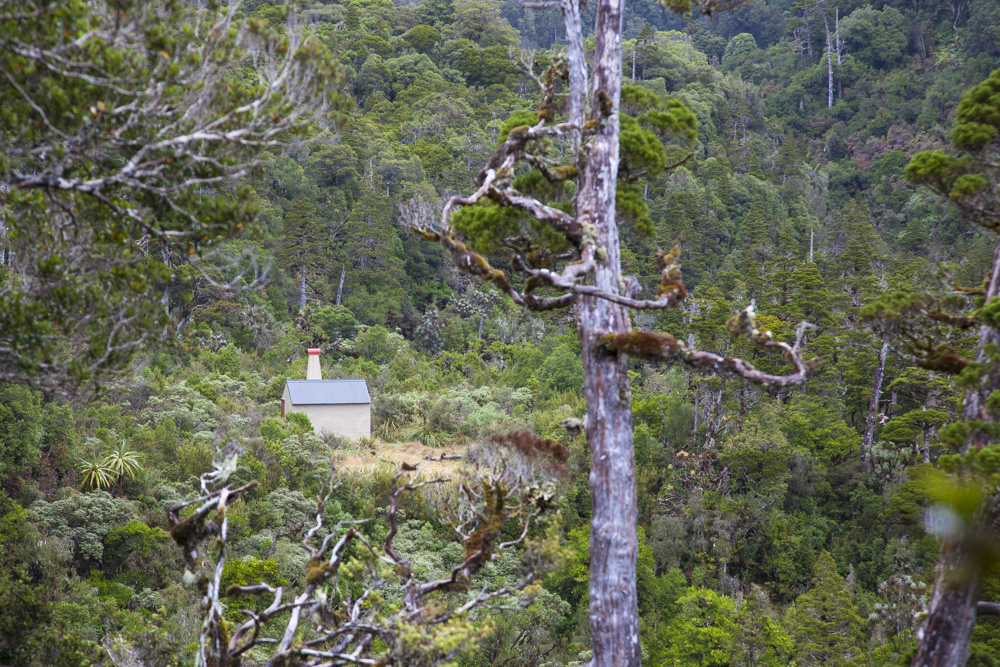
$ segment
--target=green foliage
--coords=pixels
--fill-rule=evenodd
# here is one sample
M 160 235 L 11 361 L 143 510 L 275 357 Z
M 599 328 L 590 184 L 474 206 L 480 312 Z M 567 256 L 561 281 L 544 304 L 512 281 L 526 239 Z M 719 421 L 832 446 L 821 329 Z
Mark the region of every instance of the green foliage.
M 851 666 L 864 658 L 864 653 L 860 647 L 861 623 L 843 579 L 836 571 L 836 565 L 829 553 L 823 551 L 816 563 L 813 575 L 812 589 L 798 598 L 788 613 L 788 625 L 795 642 L 794 654 L 798 660 L 808 663 Z
M 100 649 L 98 645 L 81 637 L 72 626 L 53 617 L 54 606 L 50 599 L 50 593 L 27 582 L 12 578 L 5 572 L 0 575 L 0 604 L 5 611 L 0 617 L 0 635 L 5 638 L 0 644 L 0 662 L 11 667 L 89 667 L 102 663 Z
M 51 502 L 37 501 L 30 508 L 29 513 L 32 519 L 40 524 L 51 534 L 69 540 L 76 564 L 100 564 L 104 557 L 104 542 L 112 530 L 135 519 L 135 510 L 130 503 L 113 497 L 103 490 Z
M 169 539 L 169 534 L 160 528 L 149 526 L 137 519 L 132 519 L 128 523 L 112 528 L 107 534 L 104 540 L 105 553 L 103 559 L 111 571 L 121 571 L 127 568 L 140 569 L 143 564 L 150 561 Z
M 297 145 L 307 128 L 280 134 L 281 150 L 226 156 L 225 168 L 256 154 L 265 161 L 230 184 L 188 190 L 182 205 L 198 213 L 193 221 L 129 186 L 105 191 L 126 214 L 117 217 L 87 194 L 6 191 L 0 246 L 0 344 L 0 376 L 49 386 L 45 362 L 67 362 L 73 382 L 89 381 L 92 362 L 108 350 L 109 317 L 130 317 L 108 362 L 128 372 L 104 394 L 65 400 L 7 384 L 0 390 L 0 550 L 12 597 L 37 593 L 38 604 L 19 604 L 24 642 L 37 665 L 59 663 L 38 638 L 87 637 L 148 664 L 190 664 L 198 595 L 183 585 L 175 549 L 162 530 L 166 507 L 198 496 L 196 476 L 209 468 L 219 446 L 242 449 L 230 484 L 260 483 L 229 508 L 229 582 L 286 581 L 286 601 L 301 591 L 304 557 L 294 546 L 310 524 L 330 460 L 347 476 L 327 506 L 333 519 L 367 519 L 375 537 L 384 537 L 389 477 L 369 467 L 369 451 L 413 439 L 451 454 L 478 437 L 526 427 L 567 446 L 569 482 L 561 518 L 566 560 L 547 579 L 537 607 L 471 620 L 486 636 L 475 648 L 466 627 L 454 628 L 469 664 L 492 664 L 499 655 L 563 665 L 588 662 L 589 493 L 586 443 L 560 425 L 583 414 L 582 367 L 572 321 L 553 312 L 525 313 L 504 296 L 456 277 L 446 253 L 406 232 L 407 224 L 434 228 L 441 198 L 464 193 L 493 148 L 517 129 L 538 124 L 539 97 L 530 79 L 510 62 L 508 43 L 531 44 L 539 72 L 559 53 L 563 30 L 558 12 L 516 11 L 501 3 L 428 0 L 415 9 L 376 2 L 308 6 L 306 64 L 340 61 L 342 77 L 326 76 L 325 92 L 349 97 L 335 134 Z M 921 601 L 891 582 L 930 580 L 939 548 L 923 522 L 930 507 L 972 513 L 1000 470 L 994 426 L 954 420 L 962 393 L 987 378 L 995 358 L 972 364 L 980 326 L 1000 323 L 1000 307 L 953 286 L 978 287 L 991 265 L 996 239 L 964 222 L 988 223 L 994 201 L 998 74 L 992 73 L 1000 15 L 987 0 L 971 0 L 967 20 L 905 3 L 840 5 L 841 64 L 833 53 L 834 107 L 828 108 L 824 15 L 836 37 L 831 3 L 761 1 L 684 25 L 653 3 L 629 4 L 623 23 L 622 156 L 616 195 L 624 273 L 635 275 L 648 298 L 662 279 L 653 255 L 682 237 L 682 275 L 689 294 L 682 309 L 635 313 L 632 327 L 664 331 L 699 348 L 747 359 L 764 372 L 787 371 L 786 360 L 729 337 L 726 319 L 754 300 L 763 326 L 788 343 L 801 319 L 816 325 L 801 343 L 822 360 L 804 389 L 758 387 L 629 363 L 640 531 L 638 563 L 642 647 L 646 664 L 810 664 L 905 661 Z M 3 68 L 42 104 L 56 130 L 87 139 L 75 145 L 59 140 L 8 82 L 2 177 L 55 173 L 48 144 L 76 152 L 62 176 L 88 178 L 115 173 L 133 152 L 106 143 L 118 97 L 53 72 L 17 70 L 22 57 L 11 53 Z M 362 446 L 320 441 L 301 412 L 277 418 L 286 377 L 303 377 L 303 347 L 323 347 L 326 376 L 367 378 L 377 439 Z M 518 285 L 508 246 L 543 266 L 569 246 L 551 228 L 484 200 L 453 215 L 455 232 Z M 179 29 L 146 34 L 127 49 L 88 47 L 86 63 L 155 77 L 181 62 L 201 38 Z M 440 546 L 449 529 L 422 498 L 407 506 L 401 542 L 420 569 L 444 574 L 461 554 L 460 545 Z M 262 69 L 226 46 L 217 52 L 226 70 L 204 84 L 237 105 L 260 89 Z M 517 168 L 509 175 L 518 191 L 569 212 L 577 189 L 571 170 L 553 182 L 538 169 Z M 71 37 L 100 24 L 93 7 L 54 7 Z M 993 625 L 979 621 L 970 661 L 985 665 L 997 658 Z M 285 30 L 285 8 L 261 3 L 243 9 L 278 34 Z M 36 16 L 19 39 L 56 46 L 68 40 Z M 538 155 L 569 165 L 570 140 L 554 136 L 531 146 Z M 492 583 L 516 581 L 516 549 L 488 565 Z M 874 413 L 868 411 L 882 337 L 891 342 Z M 212 177 L 217 167 L 173 161 L 163 174 Z M 957 105 L 951 149 L 908 155 L 908 146 L 938 148 Z M 227 599 L 229 620 L 270 600 Z M 869 415 L 875 423 L 871 460 L 857 460 Z M 84 223 L 83 234 L 57 239 L 68 212 Z M 997 393 L 982 392 L 984 416 L 1000 413 Z M 557 82 L 556 119 L 563 120 L 565 85 Z M 370 573 L 386 578 L 385 595 L 397 595 L 392 573 Z M 191 322 L 179 337 L 170 326 L 173 317 Z M 152 117 L 139 124 L 139 141 L 155 128 Z M 666 3 L 682 12 L 716 5 Z M 250 291 L 254 264 L 268 268 Z M 864 635 L 855 617 L 873 613 Z M 0 664 L 32 664 L 3 653 Z
M 730 600 L 709 589 L 691 588 L 676 601 L 678 611 L 673 621 L 657 635 L 656 644 L 663 647 L 657 657 L 656 664 L 670 664 L 706 667 L 720 667 L 731 664 L 735 658 L 736 640 L 735 604 Z
M 867 6 L 855 10 L 840 21 L 840 29 L 847 44 L 847 52 L 864 64 L 874 68 L 885 69 L 899 64 L 907 50 L 908 40 L 906 20 L 899 10 L 890 6 L 877 10 Z
M 757 44 L 752 34 L 746 33 L 740 33 L 731 38 L 725 48 L 724 54 L 722 57 L 722 64 L 728 68 L 733 68 L 740 65 L 756 51 L 758 50 Z
M 0 377 L 52 388 L 100 383 L 103 374 L 125 371 L 138 351 L 190 313 L 184 303 L 200 280 L 188 260 L 252 225 L 260 208 L 245 179 L 261 176 L 272 136 L 301 137 L 332 98 L 325 83 L 335 76 L 335 60 L 312 34 L 295 43 L 260 20 L 233 20 L 221 8 L 165 1 L 156 12 L 142 8 L 73 2 L 55 7 L 42 6 L 6 17 L 0 26 L 1 39 L 33 45 L 33 49 L 4 51 L 2 67 L 12 74 L 0 84 L 7 102 L 0 113 L 4 128 L 0 164 L 5 214 L 0 341 Z M 221 284 L 238 273 L 207 258 L 202 271 Z M 47 54 L 59 52 L 60 67 L 50 67 Z M 249 51 L 258 54 L 257 66 L 245 59 Z M 295 71 L 270 82 L 272 73 Z M 188 27 L 195 25 L 215 26 L 202 31 Z M 235 191 L 226 184 L 240 182 Z
M 754 584 L 746 595 L 736 614 L 737 628 L 735 634 L 738 664 L 758 665 L 776 667 L 787 664 L 793 649 L 793 641 L 783 628 L 775 620 L 775 612 L 770 606 L 764 590 Z
M 583 366 L 579 354 L 571 344 L 562 344 L 554 349 L 546 358 L 540 370 L 540 381 L 544 389 L 550 393 L 569 391 L 577 391 L 583 386 Z
M 221 577 L 221 590 L 227 591 L 228 596 L 235 599 L 241 597 L 228 592 L 232 586 L 251 586 L 262 582 L 275 587 L 280 586 L 285 586 L 289 583 L 281 574 L 281 570 L 276 561 L 269 559 L 263 560 L 253 557 L 241 558 L 231 558 L 226 560 Z M 267 595 L 261 595 L 242 602 L 242 604 L 251 604 L 255 610 L 260 611 L 266 608 L 273 600 L 273 596 Z M 234 622 L 244 616 L 233 608 L 228 614 L 229 618 Z
M 332 340 L 343 338 L 348 339 L 353 338 L 357 330 L 358 322 L 351 311 L 343 306 L 335 306 L 325 305 L 312 312 L 313 321 L 317 323 L 327 337 Z
M 27 388 L 6 384 L 0 384 L 0 477 L 7 477 L 36 462 L 39 456 L 43 431 L 41 402 L 39 393 Z

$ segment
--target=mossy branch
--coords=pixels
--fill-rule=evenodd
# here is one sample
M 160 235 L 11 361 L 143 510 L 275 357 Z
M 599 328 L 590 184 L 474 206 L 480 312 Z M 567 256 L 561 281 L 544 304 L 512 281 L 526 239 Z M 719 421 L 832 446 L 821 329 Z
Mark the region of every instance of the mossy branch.
M 757 384 L 776 386 L 789 386 L 803 384 L 816 363 L 816 359 L 804 359 L 799 345 L 804 331 L 813 325 L 803 322 L 798 326 L 796 343 L 792 345 L 774 340 L 770 332 L 757 330 L 756 325 L 752 304 L 728 321 L 727 328 L 735 335 L 744 335 L 757 344 L 782 350 L 784 357 L 794 368 L 794 372 L 786 375 L 776 375 L 764 373 L 745 360 L 689 348 L 684 342 L 671 336 L 644 331 L 604 335 L 598 343 L 606 354 L 624 354 L 645 360 L 684 365 L 688 369 L 698 373 L 734 375 Z

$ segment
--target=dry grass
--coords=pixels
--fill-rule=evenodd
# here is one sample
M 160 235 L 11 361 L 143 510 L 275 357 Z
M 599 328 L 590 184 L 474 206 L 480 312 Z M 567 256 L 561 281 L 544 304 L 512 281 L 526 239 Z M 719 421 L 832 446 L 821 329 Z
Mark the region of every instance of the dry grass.
M 451 477 L 461 468 L 462 460 L 431 461 L 426 458 L 438 458 L 444 455 L 465 455 L 466 446 L 429 447 L 416 442 L 387 443 L 377 439 L 374 444 L 374 453 L 361 445 L 340 448 L 337 452 L 337 465 L 340 470 L 346 472 L 360 472 L 371 471 L 386 465 L 381 459 L 390 461 L 396 466 L 406 463 L 412 465 L 420 464 L 420 470 L 424 475 L 434 477 Z

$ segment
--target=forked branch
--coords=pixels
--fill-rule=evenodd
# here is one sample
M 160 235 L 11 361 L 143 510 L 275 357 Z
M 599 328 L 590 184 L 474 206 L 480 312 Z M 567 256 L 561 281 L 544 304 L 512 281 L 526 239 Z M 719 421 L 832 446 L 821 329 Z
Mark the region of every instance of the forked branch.
M 781 375 L 765 373 L 743 359 L 692 349 L 683 342 L 671 336 L 644 331 L 605 335 L 599 342 L 606 353 L 621 353 L 646 360 L 673 364 L 680 363 L 690 370 L 701 373 L 735 375 L 753 383 L 777 386 L 787 386 L 803 384 L 818 359 L 804 359 L 800 345 L 805 330 L 814 326 L 805 322 L 798 324 L 796 343 L 790 344 L 773 340 L 772 332 L 756 329 L 754 308 L 752 304 L 731 319 L 726 325 L 734 335 L 743 335 L 758 345 L 781 350 L 784 358 L 795 369 L 792 373 Z

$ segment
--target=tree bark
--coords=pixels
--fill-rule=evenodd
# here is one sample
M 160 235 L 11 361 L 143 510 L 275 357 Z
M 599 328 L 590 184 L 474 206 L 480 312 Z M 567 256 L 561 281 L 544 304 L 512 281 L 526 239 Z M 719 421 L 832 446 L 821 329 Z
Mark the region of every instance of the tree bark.
M 304 311 L 306 307 L 307 298 L 306 297 L 306 279 L 305 270 L 304 266 L 301 270 L 300 287 L 299 303 L 300 307 L 300 312 Z
M 563 16 L 566 35 L 568 69 L 569 67 L 569 90 L 568 119 L 571 124 L 582 127 L 585 111 L 585 106 L 588 87 L 587 82 L 587 66 L 583 40 L 579 0 L 562 0 L 560 7 Z M 581 132 L 578 128 L 572 132 L 574 154 L 577 161 L 578 173 L 582 174 L 584 154 L 581 144 Z
M 861 460 L 865 461 L 870 457 L 873 440 L 873 435 L 877 420 L 878 408 L 878 403 L 881 393 L 884 371 L 889 345 L 887 337 L 883 337 L 882 344 L 879 352 L 878 361 L 867 413 L 864 435 L 861 450 Z
M 972 630 L 976 619 L 978 597 L 983 577 L 983 559 L 975 546 L 982 538 L 982 531 L 996 531 L 1000 524 L 1000 495 L 995 495 L 976 519 L 959 534 L 945 540 L 936 570 L 934 589 L 922 638 L 913 662 L 914 667 L 941 667 L 965 664 L 969 654 Z M 1000 388 L 1000 369 L 994 367 L 983 376 L 979 386 L 967 390 L 963 403 L 963 417 L 964 421 L 977 420 L 992 423 L 997 420 L 986 408 L 986 399 L 993 389 Z M 1000 332 L 984 324 L 980 330 L 976 361 L 980 363 L 988 362 L 985 346 L 1000 343 Z M 985 297 L 987 302 L 1000 294 L 1000 243 L 997 244 Z M 989 436 L 981 429 L 975 429 L 969 435 L 963 452 L 989 444 Z
M 591 455 L 589 482 L 593 506 L 590 542 L 590 625 L 594 667 L 641 666 L 636 579 L 637 551 L 637 506 L 631 418 L 631 396 L 625 354 L 603 352 L 598 341 L 604 334 L 628 332 L 631 326 L 626 308 L 605 299 L 579 296 L 576 305 L 585 376 L 584 394 L 587 401 L 587 439 Z M 594 284 L 602 290 L 618 292 L 620 274 L 620 249 L 615 213 L 615 197 L 619 160 L 619 104 L 622 79 L 621 46 L 623 0 L 600 0 L 596 10 L 592 116 L 603 121 L 594 139 L 577 200 L 577 216 L 584 226 L 593 225 L 596 247 L 607 253 L 595 263 Z
M 839 67 L 842 63 L 842 43 L 839 36 L 839 7 L 835 9 L 835 30 L 834 39 L 836 50 L 837 63 Z
M 943 546 L 937 567 L 934 591 L 931 600 L 928 618 L 923 630 L 918 652 L 912 664 L 916 667 L 954 667 L 964 665 L 968 659 L 972 630 L 976 620 L 977 604 L 982 578 L 980 559 L 976 558 L 970 545 L 960 540 L 947 540 Z
M 832 108 L 833 104 L 833 79 L 832 56 L 832 50 L 831 39 L 827 20 L 824 16 L 824 23 L 826 35 L 828 63 L 828 108 Z
M 337 292 L 335 305 L 340 306 L 342 301 L 342 297 L 343 289 L 346 273 L 346 264 L 342 269 L 342 273 L 340 278 Z
M 967 391 L 963 403 L 963 420 L 977 420 L 991 424 L 997 420 L 986 407 L 986 401 L 993 390 L 1000 389 L 1000 370 L 995 363 L 986 367 L 991 369 L 985 373 L 978 386 Z M 987 346 L 1000 344 L 1000 331 L 985 323 L 980 328 L 976 359 L 979 364 L 992 364 L 986 352 Z M 985 303 L 1000 295 L 1000 239 L 995 250 L 984 302 Z M 991 443 L 989 435 L 982 429 L 976 429 L 969 437 L 964 452 L 973 447 L 979 449 Z

